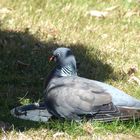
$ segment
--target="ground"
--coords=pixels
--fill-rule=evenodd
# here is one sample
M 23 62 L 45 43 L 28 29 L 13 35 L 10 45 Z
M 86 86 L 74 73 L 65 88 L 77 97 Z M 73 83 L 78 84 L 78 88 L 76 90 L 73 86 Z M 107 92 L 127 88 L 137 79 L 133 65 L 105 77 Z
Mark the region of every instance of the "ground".
M 140 54 L 140 4 L 138 0 L 100 0 L 96 1 L 90 0 L 52 0 L 54 1 L 48 0 L 18 0 L 14 1 L 10 0 L 1 0 L 0 5 L 0 121 L 0 125 L 1 129 L 0 134 L 1 139 L 73 139 L 140 139 L 140 120 L 136 121 L 134 120 L 125 122 L 115 121 L 111 123 L 87 122 L 86 121 L 79 123 L 55 119 L 45 123 L 37 123 L 29 121 L 25 121 L 15 118 L 10 115 L 10 110 L 14 107 L 20 105 L 40 101 L 43 97 L 43 82 L 53 67 L 54 63 L 49 63 L 48 59 L 54 49 L 58 47 L 70 47 L 73 51 L 76 57 L 78 64 L 78 73 L 80 76 L 101 81 L 112 85 L 139 99 L 140 99 L 140 69 Z

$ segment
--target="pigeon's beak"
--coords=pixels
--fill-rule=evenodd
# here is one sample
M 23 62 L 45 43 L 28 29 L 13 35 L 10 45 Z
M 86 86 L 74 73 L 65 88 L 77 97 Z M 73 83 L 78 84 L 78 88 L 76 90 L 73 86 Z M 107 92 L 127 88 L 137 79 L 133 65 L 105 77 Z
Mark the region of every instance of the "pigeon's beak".
M 56 57 L 54 55 L 49 58 L 49 62 L 57 60 L 56 59 Z

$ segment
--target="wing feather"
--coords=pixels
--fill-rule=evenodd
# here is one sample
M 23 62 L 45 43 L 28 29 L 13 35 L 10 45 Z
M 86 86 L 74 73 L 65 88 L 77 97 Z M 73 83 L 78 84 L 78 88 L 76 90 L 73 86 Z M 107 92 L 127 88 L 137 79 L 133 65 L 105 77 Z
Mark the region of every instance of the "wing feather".
M 110 95 L 103 89 L 101 87 L 97 86 L 93 83 L 87 80 L 83 80 L 82 78 L 74 77 L 67 78 L 63 77 L 64 78 L 54 79 L 52 80 L 49 85 L 47 89 L 47 95 L 46 99 L 49 100 L 49 99 L 53 99 L 53 109 L 55 109 L 54 113 L 55 112 L 56 112 L 62 117 L 67 116 L 67 117 L 73 114 L 79 115 L 80 114 L 94 114 L 98 111 L 100 110 L 101 106 L 103 106 L 107 104 L 110 104 L 112 100 Z

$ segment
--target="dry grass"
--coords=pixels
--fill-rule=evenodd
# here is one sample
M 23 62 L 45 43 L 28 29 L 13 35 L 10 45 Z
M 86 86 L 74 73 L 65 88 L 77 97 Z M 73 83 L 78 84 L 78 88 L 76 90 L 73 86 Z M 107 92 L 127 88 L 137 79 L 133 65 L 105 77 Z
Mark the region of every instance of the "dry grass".
M 50 139 L 57 140 L 70 140 L 74 139 L 81 140 L 91 140 L 89 139 L 96 140 L 133 140 L 131 139 L 135 140 L 139 140 L 140 138 L 140 137 L 135 136 L 127 134 L 110 134 L 112 133 L 104 135 L 95 134 L 93 133 L 92 135 L 78 136 L 74 137 L 67 134 L 63 132 L 58 132 L 52 135 L 50 135 L 50 131 L 48 135 L 48 131 L 45 129 L 41 129 L 38 131 L 33 131 L 31 130 L 26 133 L 27 132 L 16 132 L 12 131 L 8 133 L 3 133 L 1 137 L 1 140 L 46 140 Z
M 54 48 L 63 46 L 72 48 L 75 54 L 77 59 L 80 63 L 79 70 L 79 75 L 85 77 L 102 81 L 109 83 L 121 89 L 135 97 L 140 98 L 140 85 L 134 79 L 130 81 L 132 75 L 140 79 L 140 54 L 140 4 L 138 1 L 124 0 L 100 0 L 96 1 L 90 0 L 63 0 L 59 1 L 43 0 L 42 1 L 38 0 L 18 0 L 14 1 L 10 0 L 1 0 L 0 5 L 0 80 L 0 119 L 5 122 L 9 122 L 15 129 L 6 132 L 1 130 L 1 139 L 54 139 L 53 135 L 58 132 L 62 132 L 60 139 L 140 139 L 132 135 L 140 136 L 140 121 L 135 122 L 131 121 L 127 123 L 119 122 L 114 122 L 111 124 L 100 124 L 92 122 L 90 125 L 79 124 L 55 120 L 46 124 L 36 124 L 26 121 L 22 121 L 14 118 L 9 114 L 10 109 L 20 104 L 37 101 L 42 98 L 43 84 L 43 79 L 49 72 L 53 66 L 46 61 Z M 116 8 L 108 12 L 107 16 L 99 18 L 90 16 L 88 11 L 95 10 L 104 11 L 115 6 Z M 137 70 L 130 75 L 129 72 L 134 66 Z M 20 61 L 28 65 L 26 66 L 21 66 L 18 62 Z M 18 132 L 22 130 L 23 128 L 23 132 Z

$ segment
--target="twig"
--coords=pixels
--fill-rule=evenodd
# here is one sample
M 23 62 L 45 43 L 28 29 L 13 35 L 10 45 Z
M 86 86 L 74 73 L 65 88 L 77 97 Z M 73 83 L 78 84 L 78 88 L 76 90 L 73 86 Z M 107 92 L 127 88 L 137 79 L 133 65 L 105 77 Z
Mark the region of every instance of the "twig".
M 19 65 L 26 66 L 30 66 L 30 64 L 25 63 L 19 60 L 17 60 L 17 64 Z
M 27 95 L 29 92 L 28 90 L 22 98 L 21 97 L 19 101 L 23 100 Z

